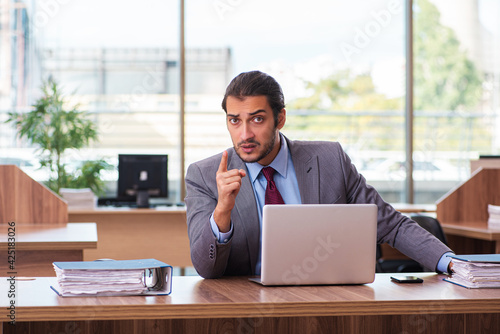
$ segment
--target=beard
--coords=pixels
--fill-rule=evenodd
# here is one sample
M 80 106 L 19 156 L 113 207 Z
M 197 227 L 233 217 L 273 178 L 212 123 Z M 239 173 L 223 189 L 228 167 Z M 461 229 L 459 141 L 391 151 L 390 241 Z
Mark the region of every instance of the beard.
M 252 163 L 257 162 L 263 159 L 273 150 L 276 140 L 276 136 L 272 136 L 271 140 L 264 145 L 261 154 L 256 158 L 244 158 L 242 155 L 245 153 L 240 153 L 239 147 L 242 145 L 247 144 L 254 144 L 258 146 L 262 145 L 261 144 L 253 139 L 246 141 L 241 142 L 234 146 L 235 151 L 240 158 L 241 159 L 246 163 Z

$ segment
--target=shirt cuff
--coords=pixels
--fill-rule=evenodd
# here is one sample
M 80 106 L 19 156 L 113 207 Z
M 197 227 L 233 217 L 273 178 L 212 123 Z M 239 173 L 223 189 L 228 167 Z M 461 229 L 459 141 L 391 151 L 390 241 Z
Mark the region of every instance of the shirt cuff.
M 210 217 L 210 222 L 212 231 L 217 239 L 218 242 L 223 244 L 227 243 L 231 239 L 233 231 L 233 226 L 231 221 L 230 225 L 230 230 L 227 232 L 223 232 L 225 233 L 220 232 L 218 227 L 214 219 L 212 214 Z
M 440 272 L 444 273 L 448 273 L 448 266 L 451 260 L 451 257 L 446 256 L 449 255 L 454 255 L 454 253 L 452 252 L 447 252 L 443 254 L 439 261 L 437 265 L 437 271 Z

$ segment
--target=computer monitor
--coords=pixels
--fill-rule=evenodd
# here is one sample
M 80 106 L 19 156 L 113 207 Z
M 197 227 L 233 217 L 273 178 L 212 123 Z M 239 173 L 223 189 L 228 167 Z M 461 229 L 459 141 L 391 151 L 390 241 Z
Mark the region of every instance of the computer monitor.
M 168 197 L 168 155 L 138 154 L 120 154 L 118 158 L 118 192 L 117 197 L 124 201 L 136 201 L 137 207 L 143 208 L 150 206 L 149 197 Z
M 480 154 L 479 159 L 500 159 L 500 155 L 481 155 Z

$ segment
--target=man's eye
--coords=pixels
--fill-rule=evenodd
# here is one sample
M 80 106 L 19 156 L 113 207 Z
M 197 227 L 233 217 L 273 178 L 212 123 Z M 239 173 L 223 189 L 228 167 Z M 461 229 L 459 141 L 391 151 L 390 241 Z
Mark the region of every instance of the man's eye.
M 232 118 L 233 119 L 229 119 L 229 122 L 232 124 L 237 124 L 238 123 L 238 119 Z
M 263 117 L 258 116 L 254 118 L 254 121 L 257 123 L 259 123 L 263 121 L 264 120 Z

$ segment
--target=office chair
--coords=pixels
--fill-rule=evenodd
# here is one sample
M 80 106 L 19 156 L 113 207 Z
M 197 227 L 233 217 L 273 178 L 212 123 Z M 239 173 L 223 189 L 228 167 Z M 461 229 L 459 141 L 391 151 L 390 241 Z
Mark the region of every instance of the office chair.
M 446 245 L 448 245 L 446 237 L 444 232 L 438 220 L 437 219 L 426 215 L 416 214 L 412 214 L 411 213 L 410 218 L 416 222 L 422 227 L 431 233 Z
M 377 256 L 376 271 L 380 273 L 403 272 L 414 272 L 435 271 L 424 267 L 417 262 L 411 259 L 382 260 L 382 253 L 381 246 L 377 244 Z M 447 239 L 438 220 L 435 218 L 429 216 L 418 214 L 411 214 L 410 218 L 419 224 L 423 228 L 432 234 L 442 242 L 447 245 Z

